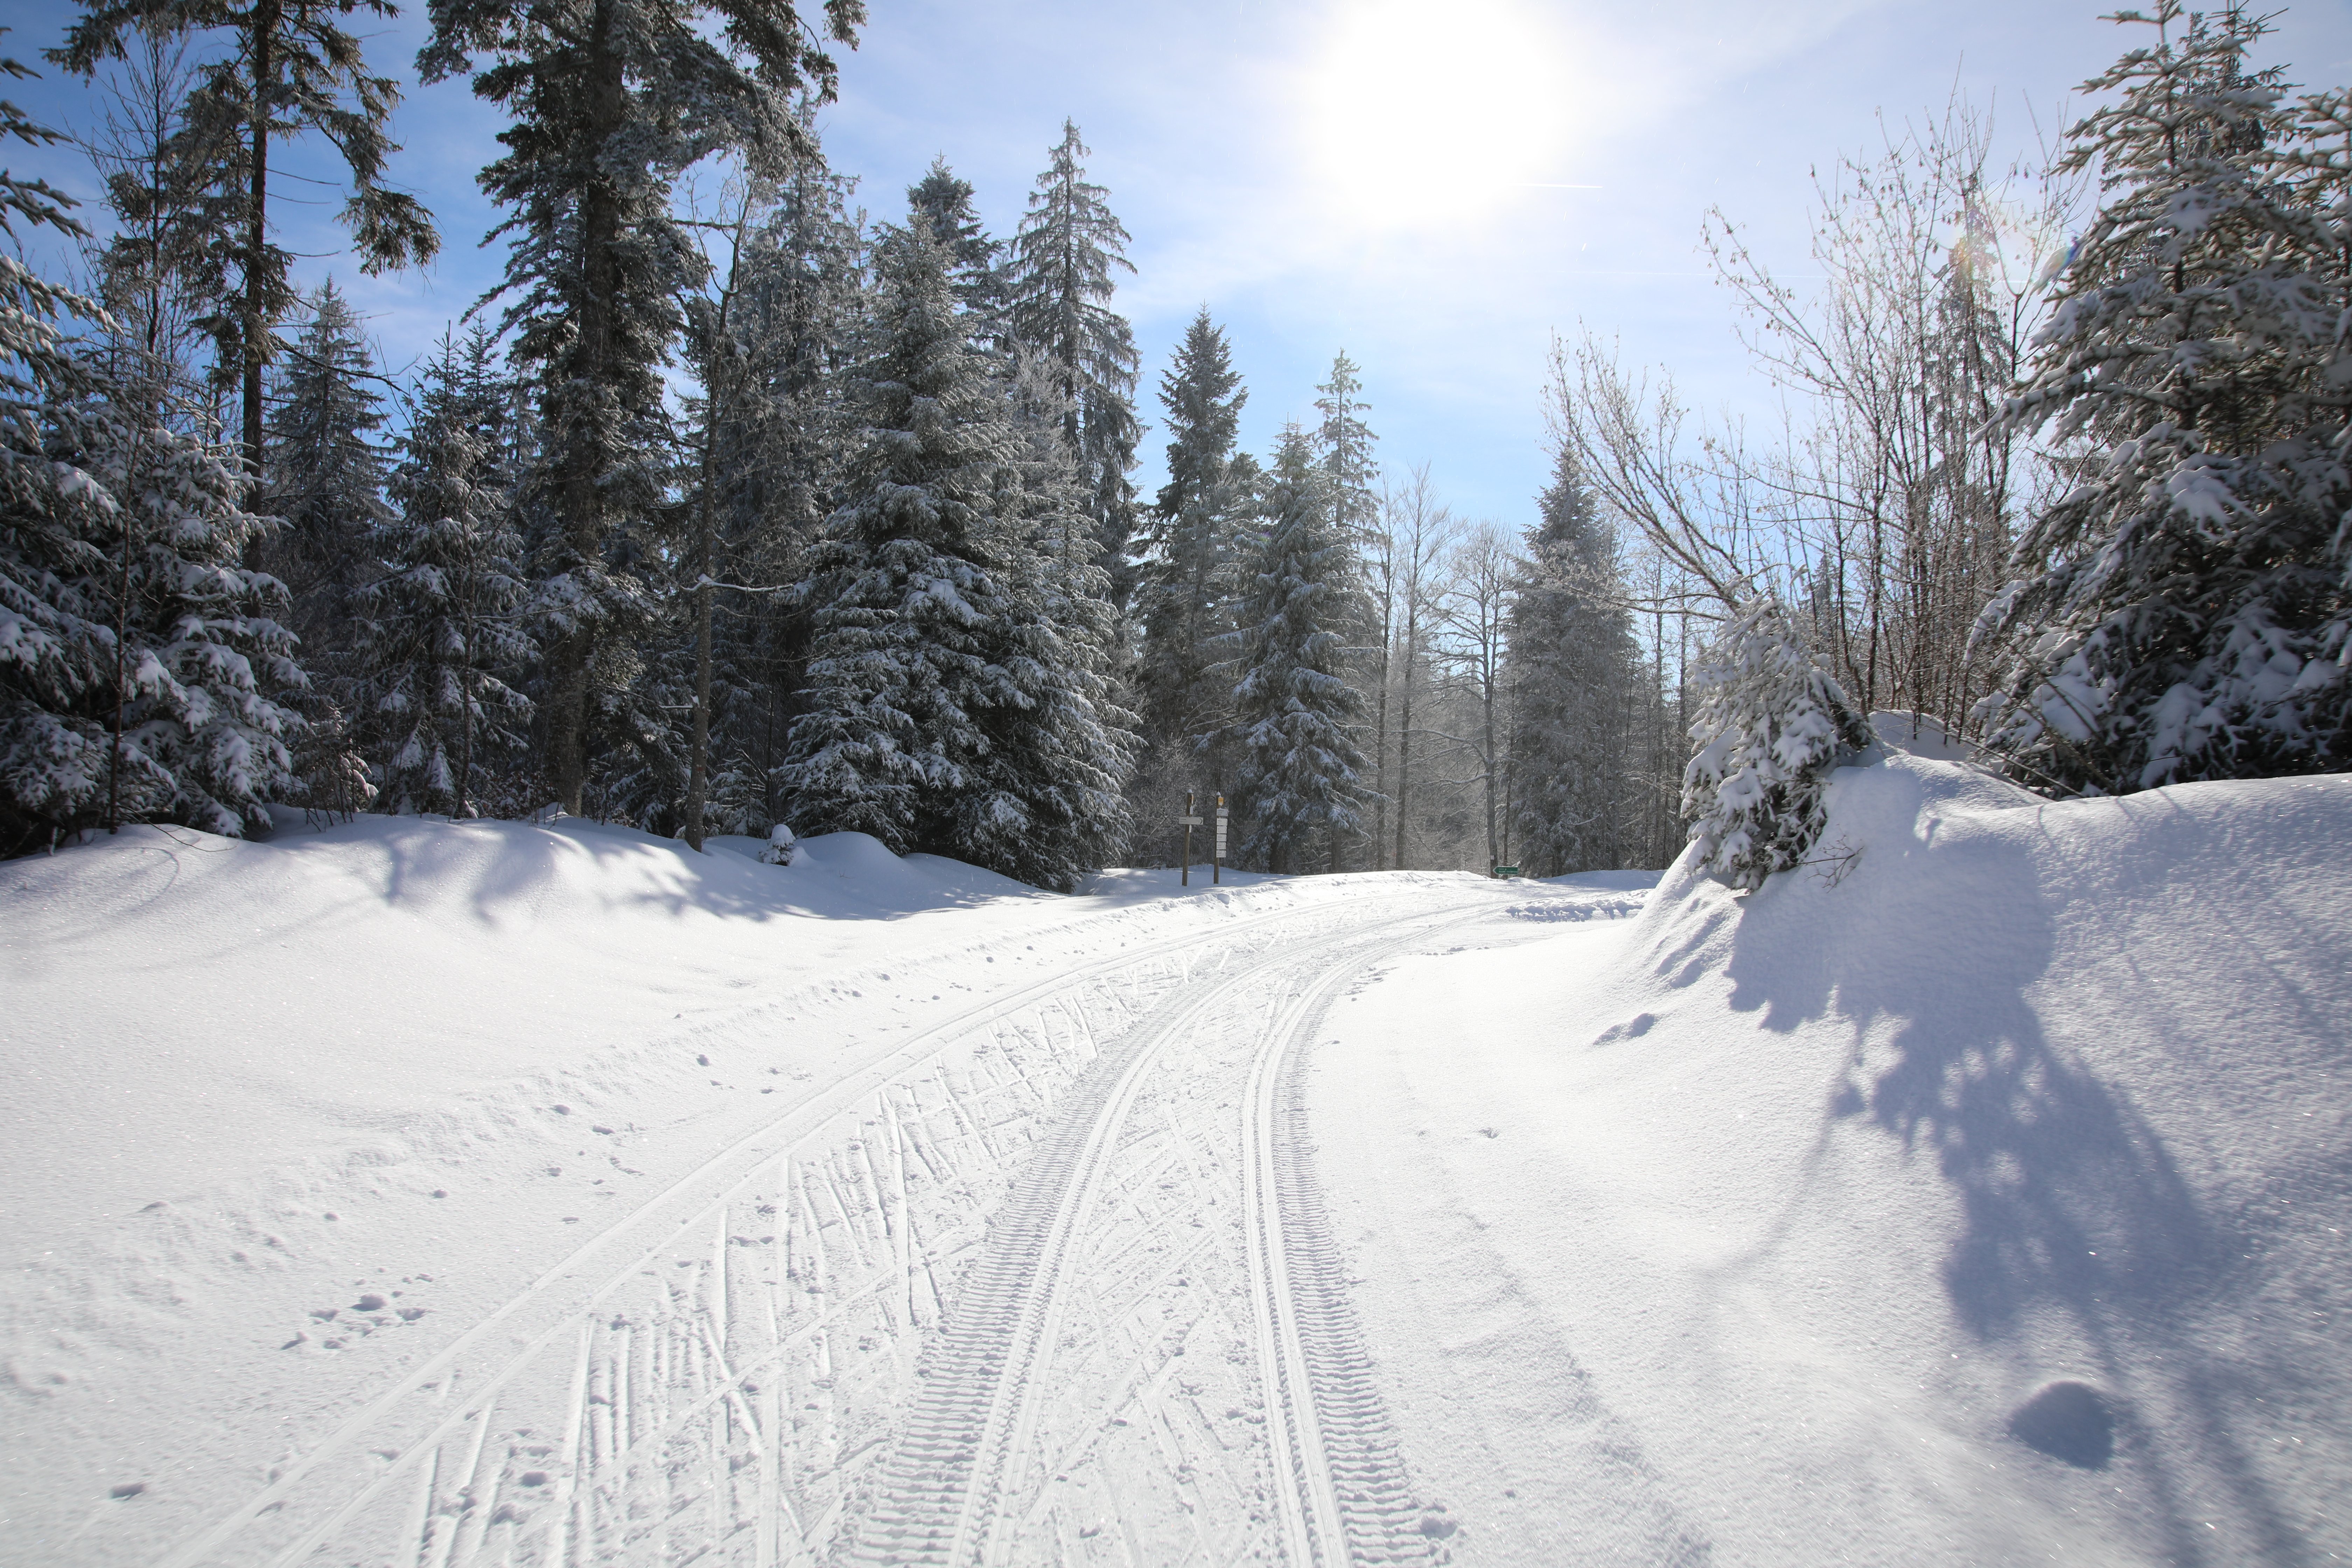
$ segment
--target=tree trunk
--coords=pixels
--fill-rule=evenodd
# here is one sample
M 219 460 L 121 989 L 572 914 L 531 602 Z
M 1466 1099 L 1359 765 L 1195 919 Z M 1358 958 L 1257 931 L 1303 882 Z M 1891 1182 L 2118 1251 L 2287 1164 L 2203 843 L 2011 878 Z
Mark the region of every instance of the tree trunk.
M 590 410 L 570 406 L 611 386 L 614 377 L 616 276 L 615 253 L 621 228 L 618 197 L 603 176 L 591 176 L 582 202 L 582 288 L 577 317 L 577 336 L 562 384 L 551 389 L 552 410 L 566 426 L 553 432 L 559 448 L 557 494 L 569 556 L 582 566 L 593 562 L 603 549 L 605 521 L 600 450 L 576 425 Z M 550 643 L 547 652 L 549 773 L 562 810 L 580 814 L 586 768 L 584 753 L 589 670 L 598 639 L 592 621 Z M 585 80 L 593 127 L 590 140 L 601 156 L 624 120 L 625 87 L 620 58 L 612 46 L 613 5 L 598 3 L 591 27 Z
M 713 531 L 709 513 L 709 466 L 706 443 L 705 483 L 696 605 L 698 650 L 695 707 L 692 720 L 690 775 L 686 807 L 685 836 L 689 847 L 699 853 L 703 846 L 705 812 L 708 796 L 712 669 Z
M 1493 666 L 1489 663 L 1483 691 L 1485 751 L 1484 786 L 1486 823 L 1490 868 L 1503 864 L 1497 832 L 1496 800 L 1496 754 Z
M 1398 731 L 1397 813 L 1394 868 L 1402 870 L 1406 865 L 1406 841 L 1409 816 L 1409 760 L 1414 643 L 1416 637 L 1417 606 L 1408 603 Z
M 246 299 L 242 339 L 242 433 L 249 471 L 257 479 L 262 472 L 264 429 L 264 361 L 268 325 L 265 319 L 268 170 L 270 118 L 271 50 L 279 13 L 278 0 L 260 0 L 251 18 L 253 56 L 250 189 L 244 279 Z

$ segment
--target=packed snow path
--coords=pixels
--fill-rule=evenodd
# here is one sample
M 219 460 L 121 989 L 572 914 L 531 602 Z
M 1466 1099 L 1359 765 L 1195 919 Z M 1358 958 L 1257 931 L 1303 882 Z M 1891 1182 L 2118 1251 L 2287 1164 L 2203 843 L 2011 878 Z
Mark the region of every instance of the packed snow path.
M 619 1220 L 377 1396 L 231 1510 L 160 1560 L 173 1568 L 219 1563 L 813 1563 L 823 1561 L 1008 1564 L 1045 1560 L 1391 1562 L 1426 1558 L 1429 1543 L 1370 1378 L 1297 1121 L 1297 1069 L 1325 1003 L 1352 976 L 1473 911 L 1496 913 L 1497 895 L 1453 879 L 1324 907 L 1276 911 L 1082 963 L 935 1026 L 728 1148 Z

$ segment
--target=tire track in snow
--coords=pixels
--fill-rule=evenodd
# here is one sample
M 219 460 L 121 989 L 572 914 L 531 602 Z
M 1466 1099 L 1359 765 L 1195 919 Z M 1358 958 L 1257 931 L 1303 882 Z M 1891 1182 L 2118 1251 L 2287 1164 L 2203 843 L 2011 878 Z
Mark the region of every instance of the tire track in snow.
M 1314 1173 L 1305 1122 L 1305 1041 L 1319 1025 L 1339 985 L 1410 943 L 1394 940 L 1333 967 L 1291 1002 L 1259 1043 L 1244 1102 L 1243 1212 L 1272 1465 L 1281 1502 L 1286 1557 L 1297 1566 L 1422 1562 L 1430 1552 L 1393 1434 L 1370 1374 L 1369 1355 L 1348 1294 L 1345 1268 Z
M 1130 1034 L 1066 1100 L 1058 1122 L 1024 1173 L 924 1371 L 926 1384 L 895 1448 L 884 1494 L 866 1519 L 850 1560 L 872 1564 L 1000 1568 L 1010 1561 L 1034 1484 L 1032 1449 L 1078 1253 L 1130 1108 L 1160 1052 L 1249 982 L 1289 970 L 1324 969 L 1278 1011 L 1254 1056 L 1244 1128 L 1244 1191 L 1259 1348 L 1285 1553 L 1294 1564 L 1408 1561 L 1426 1557 L 1425 1542 L 1406 1519 L 1412 1511 L 1401 1463 L 1369 1380 L 1337 1253 L 1292 1126 L 1298 1096 L 1288 1090 L 1289 1119 L 1274 1114 L 1276 1083 L 1333 990 L 1367 963 L 1424 939 L 1427 926 L 1478 903 L 1368 921 L 1202 980 Z
M 502 1554 L 522 1562 L 596 1561 L 593 1527 L 575 1523 L 599 1483 L 580 1484 L 583 1469 L 611 1469 L 631 1446 L 625 1430 L 597 1447 L 593 1432 L 612 1423 L 616 1400 L 632 1398 L 636 1415 L 659 1415 L 682 1392 L 688 1405 L 750 1380 L 699 1332 L 685 1323 L 725 1313 L 728 1214 L 763 1173 L 796 1158 L 803 1142 L 866 1101 L 922 1073 L 954 1042 L 1059 1005 L 1075 1045 L 1077 1000 L 1127 974 L 1190 965 L 1198 950 L 1253 942 L 1286 924 L 1314 925 L 1339 916 L 1360 930 L 1361 912 L 1322 906 L 1274 910 L 1144 947 L 1123 947 L 938 1022 L 726 1148 L 614 1222 L 349 1417 L 315 1447 L 280 1466 L 250 1499 L 157 1560 L 156 1568 L 193 1568 L 228 1558 L 292 1568 L 386 1510 L 405 1524 L 416 1508 L 398 1506 L 399 1479 L 425 1468 L 425 1527 L 382 1559 L 457 1568 L 486 1553 L 494 1531 L 509 1527 Z M 616 1310 L 614 1298 L 689 1237 L 715 1229 L 719 1238 L 711 1268 L 697 1273 L 690 1298 L 642 1325 Z M 553 1429 L 519 1428 L 502 1467 L 489 1439 L 491 1418 L 517 1384 L 545 1406 Z M 759 1563 L 806 1561 L 814 1542 L 779 1540 L 778 1498 L 763 1497 L 756 1521 Z M 716 1399 L 730 1436 L 748 1439 L 763 1477 L 772 1468 L 754 1413 L 741 1392 Z M 828 1199 L 853 1247 L 858 1232 L 828 1173 Z M 547 1528 L 525 1533 L 516 1498 L 529 1496 Z M 432 1509 L 436 1488 L 465 1501 L 456 1519 Z M 578 1350 L 553 1381 L 542 1363 L 576 1341 Z M 453 1443 L 467 1454 L 453 1467 L 440 1456 Z M 698 1557 L 716 1543 L 707 1539 L 678 1551 Z M 1024 1079 L 996 1086 L 1043 1095 Z M 451 1408 L 450 1388 L 461 1380 L 465 1394 Z M 920 1258 L 927 1268 L 940 1259 L 936 1247 Z M 824 1226 L 811 1226 L 819 1248 Z

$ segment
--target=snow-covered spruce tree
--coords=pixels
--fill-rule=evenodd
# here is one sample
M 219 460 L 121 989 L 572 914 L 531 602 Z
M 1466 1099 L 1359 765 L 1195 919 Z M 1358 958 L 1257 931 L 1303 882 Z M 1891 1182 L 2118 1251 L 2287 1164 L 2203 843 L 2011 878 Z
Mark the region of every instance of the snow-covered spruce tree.
M 1371 406 L 1361 398 L 1360 370 L 1343 351 L 1335 356 L 1329 381 L 1319 385 L 1316 407 L 1321 416 L 1315 438 L 1319 460 L 1328 479 L 1336 525 L 1342 541 L 1361 541 L 1377 524 L 1380 508 L 1377 491 L 1381 469 L 1372 450 L 1379 439 L 1363 418 Z
M 805 595 L 815 610 L 807 711 L 793 723 L 784 767 L 785 818 L 801 833 L 862 830 L 898 851 L 937 851 L 1048 886 L 1068 887 L 1082 868 L 1091 814 L 1114 808 L 1118 778 L 1067 724 L 1078 689 L 1038 581 L 1044 570 L 1027 518 L 1004 390 L 972 344 L 949 284 L 950 256 L 920 221 L 887 236 L 878 251 L 877 350 L 855 382 L 868 429 L 848 479 L 849 497 L 810 554 Z
M 2335 771 L 2351 763 L 2352 656 L 2352 350 L 2343 328 L 2352 299 L 2352 100 L 2339 91 L 2288 104 L 2273 72 L 2249 72 L 2245 57 L 2263 26 L 2239 10 L 2183 22 L 2178 0 L 2164 0 L 2147 18 L 2158 34 L 2086 86 L 2114 100 L 2071 129 L 2067 167 L 2100 170 L 2104 205 L 2076 250 L 2009 420 L 2089 451 L 2079 484 L 2028 526 L 2011 559 L 2012 581 L 1987 609 L 1978 633 L 2009 656 L 2007 673 L 1979 710 L 1989 744 L 2028 783 L 2072 793 L 2119 794 L 2181 781 Z
M 1140 432 L 1133 405 L 1139 363 L 1129 322 L 1108 307 L 1115 291 L 1114 269 L 1135 270 L 1123 251 L 1130 237 L 1108 207 L 1107 188 L 1087 180 L 1081 160 L 1090 155 L 1074 123 L 1066 121 L 1065 134 L 1031 195 L 1014 242 L 1009 283 L 1011 334 L 1018 344 L 1057 367 L 1061 395 L 1068 408 L 1064 433 L 1090 493 L 1089 506 L 1117 604 L 1127 605 L 1135 574 L 1129 555 L 1136 523 L 1133 485 L 1129 478 Z
M 241 505 L 247 484 L 233 454 L 199 435 L 200 418 L 174 404 L 165 380 L 124 380 L 111 367 L 137 361 L 98 345 L 78 357 L 55 323 L 60 310 L 110 325 L 91 303 L 46 283 L 13 255 L 0 263 L 0 849 L 13 853 L 76 828 L 163 818 L 231 836 L 262 823 L 264 804 L 294 787 L 286 742 L 302 722 L 278 699 L 303 683 L 288 631 L 271 614 L 284 600 L 280 584 L 239 564 L 258 523 Z M 46 185 L 0 175 L 0 224 L 15 237 L 18 221 L 74 230 L 62 197 Z M 32 141 L 45 134 L 11 107 L 0 106 L 0 132 Z
M 1731 616 L 1693 674 L 1699 707 L 1689 731 L 1696 749 L 1685 773 L 1682 810 L 1701 868 L 1744 890 L 1755 890 L 1769 875 L 1799 864 L 1823 827 L 1822 787 L 1841 755 L 1870 744 L 1871 733 L 1837 683 L 1815 662 L 1790 610 L 1772 594 L 1752 591 Z
M 1266 486 L 1262 534 L 1244 572 L 1238 608 L 1239 648 L 1234 700 L 1243 761 L 1243 804 L 1251 825 L 1241 853 L 1277 872 L 1294 870 L 1311 845 L 1360 832 L 1368 764 L 1350 732 L 1362 718 L 1363 699 L 1345 677 L 1346 647 L 1365 616 L 1349 544 L 1339 534 L 1329 483 L 1299 427 L 1286 427 Z
M 380 763 L 383 802 L 389 810 L 478 816 L 509 760 L 522 747 L 530 704 L 508 681 L 536 651 L 516 617 L 527 591 L 518 559 L 521 542 L 504 507 L 498 445 L 505 400 L 488 335 L 478 329 L 462 345 L 445 334 L 437 358 L 427 367 L 389 489 L 398 509 L 374 524 L 368 542 L 383 571 L 355 593 L 356 716 Z
M 93 714 L 93 695 L 110 681 L 116 651 L 105 586 L 111 577 L 99 542 L 114 507 L 86 470 L 57 460 L 58 426 L 92 424 L 90 374 L 75 360 L 58 316 L 96 317 L 96 303 L 40 279 L 17 254 L 0 252 L 0 856 L 15 855 L 93 819 L 101 806 L 108 756 L 104 727 Z M 15 178 L 0 169 L 0 228 L 18 248 L 29 229 L 46 226 L 78 238 L 88 232 L 68 211 L 74 200 L 40 181 Z M 38 144 L 64 140 L 0 99 L 0 137 Z M 34 74 L 11 58 L 0 68 L 8 77 Z
M 417 65 L 427 83 L 471 69 L 478 55 L 491 60 L 472 80 L 477 95 L 506 107 L 515 121 L 499 137 L 508 152 L 482 171 L 481 184 L 509 213 L 499 233 L 513 237 L 502 292 L 513 297 L 503 320 L 515 332 L 510 357 L 536 374 L 542 427 L 522 502 L 551 524 L 533 572 L 547 667 L 542 703 L 548 773 L 560 805 L 577 812 L 587 776 L 592 709 L 604 710 L 623 674 L 596 661 L 614 626 L 644 609 L 635 577 L 611 563 L 624 535 L 661 503 L 668 439 L 659 371 L 679 327 L 677 296 L 701 266 L 669 204 L 676 175 L 709 154 L 736 149 L 761 174 L 778 173 L 807 139 L 790 96 L 804 79 L 830 101 L 835 68 L 787 0 L 431 0 L 433 35 Z M 826 0 L 829 37 L 850 43 L 865 14 L 860 0 Z
M 1186 790 L 1213 794 L 1231 786 L 1229 747 L 1233 681 L 1219 667 L 1231 657 L 1235 533 L 1255 503 L 1255 464 L 1236 452 L 1239 414 L 1247 398 L 1223 331 L 1202 308 L 1162 375 L 1159 396 L 1166 414 L 1168 480 L 1149 514 L 1148 545 L 1130 606 L 1140 635 L 1134 677 L 1147 751 L 1138 783 L 1138 809 L 1147 826 L 1171 816 Z
M 375 436 L 386 423 L 375 381 L 375 364 L 355 313 L 331 279 L 311 296 L 311 320 L 286 354 L 276 380 L 267 426 L 260 510 L 278 524 L 264 541 L 258 563 L 286 584 L 291 597 L 289 623 L 302 640 L 306 668 L 338 690 L 347 670 L 352 595 L 371 574 L 367 541 L 392 516 L 383 496 L 387 461 Z
M 1560 448 L 1551 481 L 1538 500 L 1540 523 L 1529 531 L 1508 617 L 1508 670 L 1513 722 L 1509 749 L 1517 859 L 1528 876 L 1549 876 L 1625 866 L 1640 851 L 1627 837 L 1634 814 L 1631 730 L 1642 674 L 1617 557 L 1617 542 L 1593 502 L 1571 449 Z
M 714 460 L 711 480 L 720 582 L 712 624 L 713 668 L 706 822 L 709 831 L 758 835 L 774 822 L 779 803 L 772 775 L 783 761 L 786 727 L 799 710 L 810 633 L 808 610 L 781 590 L 801 580 L 804 556 L 838 497 L 842 471 L 856 440 L 842 392 L 845 372 L 856 357 L 865 310 L 864 237 L 844 212 L 848 183 L 826 167 L 811 132 L 809 144 L 774 182 L 735 263 L 726 338 L 738 356 L 730 374 L 696 363 Z M 688 337 L 688 355 L 702 353 L 702 339 Z M 804 100 L 799 111 L 805 124 L 814 110 Z
M 1031 360 L 1014 364 L 1010 386 L 1023 563 L 1011 578 L 1020 607 L 1013 668 L 1028 700 L 1003 711 L 992 752 L 1002 762 L 1001 787 L 1022 800 L 1040 826 L 1010 853 L 1027 868 L 1021 879 L 1066 889 L 1127 848 L 1133 820 L 1124 792 L 1142 747 L 1117 676 L 1122 625 L 1087 508 L 1087 491 L 1063 440 L 1064 415 L 1055 367 Z

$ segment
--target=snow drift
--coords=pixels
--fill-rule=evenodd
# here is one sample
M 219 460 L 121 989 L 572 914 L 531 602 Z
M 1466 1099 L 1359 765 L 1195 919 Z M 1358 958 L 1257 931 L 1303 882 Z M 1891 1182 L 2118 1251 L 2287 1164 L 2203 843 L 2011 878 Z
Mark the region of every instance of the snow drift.
M 1334 1016 L 1315 1117 L 1342 1228 L 1358 1236 L 1367 1331 L 1389 1364 L 1410 1460 L 1465 1521 L 1464 1562 L 2312 1562 L 2352 1552 L 2352 780 L 2340 776 L 2170 787 L 2127 797 L 2048 803 L 1925 747 L 1878 752 L 1834 774 L 1816 861 L 1744 899 L 1679 863 L 1632 922 L 1569 928 L 1538 944 L 1410 962 Z

